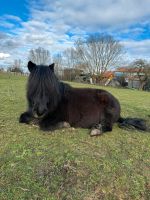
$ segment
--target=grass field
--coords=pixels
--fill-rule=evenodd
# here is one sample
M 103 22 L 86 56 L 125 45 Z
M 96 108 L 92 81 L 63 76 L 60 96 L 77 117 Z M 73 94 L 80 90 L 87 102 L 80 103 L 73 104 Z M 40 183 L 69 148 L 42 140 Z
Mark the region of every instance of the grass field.
M 26 77 L 16 76 L 12 76 L 0 74 L 0 162 L 1 169 L 0 174 L 0 199 L 3 200 L 55 200 L 59 199 L 62 200 L 120 200 L 124 199 L 129 200 L 150 200 L 150 135 L 148 132 L 130 131 L 124 130 L 115 125 L 112 132 L 103 135 L 99 137 L 89 137 L 89 130 L 79 129 L 69 129 L 56 131 L 52 133 L 45 133 L 39 130 L 37 127 L 24 125 L 18 123 L 18 118 L 21 112 L 25 111 L 26 107 L 25 91 Z M 119 99 L 122 107 L 122 117 L 141 117 L 150 121 L 149 114 L 150 116 L 150 93 L 146 92 L 125 89 L 105 88 Z M 95 87 L 95 86 L 76 84 L 78 83 L 71 83 L 72 86 L 79 87 Z

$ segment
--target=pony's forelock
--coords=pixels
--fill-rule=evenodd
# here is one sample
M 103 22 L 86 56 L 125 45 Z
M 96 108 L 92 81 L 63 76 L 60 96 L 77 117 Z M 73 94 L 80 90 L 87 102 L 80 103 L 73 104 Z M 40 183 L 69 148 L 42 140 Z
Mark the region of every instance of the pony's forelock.
M 61 98 L 60 89 L 60 83 L 57 78 L 56 76 L 49 66 L 36 66 L 36 69 L 35 69 L 32 74 L 31 72 L 28 80 L 27 91 L 27 95 L 28 99 L 32 100 L 33 98 L 35 99 L 39 99 L 37 100 L 42 102 L 40 103 L 43 103 L 40 98 L 42 97 L 40 96 L 44 96 L 47 101 L 49 101 L 51 108 L 56 107 Z

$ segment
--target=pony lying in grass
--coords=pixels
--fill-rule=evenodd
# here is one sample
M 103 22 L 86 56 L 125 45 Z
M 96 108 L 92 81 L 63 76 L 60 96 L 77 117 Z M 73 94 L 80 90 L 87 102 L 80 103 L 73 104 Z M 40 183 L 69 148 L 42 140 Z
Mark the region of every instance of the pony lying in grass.
M 103 133 L 108 131 L 112 131 L 113 124 L 118 122 L 121 127 L 125 127 L 129 125 L 141 130 L 146 130 L 145 121 L 141 119 L 131 118 L 124 119 L 120 117 L 120 111 L 121 113 L 120 105 L 118 101 L 113 95 L 108 92 L 104 90 L 98 89 L 84 89 L 73 88 L 67 84 L 59 81 L 54 72 L 54 64 L 47 66 L 37 65 L 29 61 L 28 64 L 28 68 L 30 72 L 27 89 L 28 110 L 22 114 L 19 119 L 20 123 L 29 123 L 36 118 L 41 129 L 45 131 L 51 131 L 59 128 L 66 127 L 78 127 L 91 129 L 91 136 L 95 135 L 99 135 Z

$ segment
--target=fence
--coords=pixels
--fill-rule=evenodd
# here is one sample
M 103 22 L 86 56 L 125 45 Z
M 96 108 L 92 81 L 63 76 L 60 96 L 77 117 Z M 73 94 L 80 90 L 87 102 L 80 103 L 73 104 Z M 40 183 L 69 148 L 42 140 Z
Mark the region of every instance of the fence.
M 1 74 L 5 74 L 17 76 L 29 76 L 29 73 L 25 73 L 15 72 L 10 72 L 0 71 Z

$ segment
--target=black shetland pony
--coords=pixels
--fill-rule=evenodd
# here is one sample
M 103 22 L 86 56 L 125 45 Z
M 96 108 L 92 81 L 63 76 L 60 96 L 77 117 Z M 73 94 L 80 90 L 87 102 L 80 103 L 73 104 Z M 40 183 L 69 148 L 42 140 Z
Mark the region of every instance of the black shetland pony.
M 56 76 L 54 72 L 54 64 L 47 66 L 37 65 L 29 61 L 28 63 L 28 67 L 30 74 L 28 82 L 27 89 L 28 110 L 22 114 L 19 119 L 20 123 L 29 123 L 37 117 L 39 125 L 42 130 L 54 130 L 61 127 L 65 126 L 68 124 L 72 127 L 78 127 L 91 129 L 91 136 L 100 134 L 104 132 L 111 131 L 114 123 L 118 122 L 122 128 L 123 127 L 129 125 L 133 126 L 138 129 L 142 130 L 146 130 L 145 121 L 141 119 L 131 118 L 124 119 L 120 117 L 120 105 L 117 99 L 113 95 L 108 92 L 104 90 L 98 89 L 84 89 L 73 88 L 69 85 L 59 81 Z

